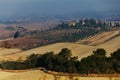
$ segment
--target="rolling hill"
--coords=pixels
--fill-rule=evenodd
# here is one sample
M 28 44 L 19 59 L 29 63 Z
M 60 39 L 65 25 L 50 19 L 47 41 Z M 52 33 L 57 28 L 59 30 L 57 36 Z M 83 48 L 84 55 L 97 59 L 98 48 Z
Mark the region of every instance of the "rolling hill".
M 67 48 L 71 50 L 72 50 L 72 53 L 74 56 L 78 56 L 79 60 L 80 59 L 89 55 L 93 53 L 91 52 L 99 48 L 104 48 L 107 52 L 107 56 L 109 56 L 111 52 L 112 53 L 114 51 L 116 51 L 119 47 L 120 49 L 120 44 L 118 42 L 120 41 L 119 30 L 117 31 L 105 32 L 94 36 L 90 38 L 83 40 L 79 41 L 79 44 L 78 42 L 74 43 L 66 43 L 68 42 L 64 43 L 66 42 L 62 43 L 57 43 L 44 46 L 43 47 L 39 47 L 28 50 L 14 53 L 14 54 L 5 55 L 4 57 L 6 57 L 13 60 L 17 60 L 19 57 L 24 59 L 31 54 L 35 53 L 36 54 L 45 54 L 43 53 L 54 51 L 52 52 L 57 53 L 63 48 Z M 80 43 L 84 41 L 89 41 L 89 43 L 88 44 L 84 43 Z
M 35 53 L 36 54 L 45 54 L 43 53 L 54 51 L 52 52 L 57 53 L 63 48 L 67 48 L 71 50 L 72 50 L 72 54 L 76 56 L 80 56 L 78 57 L 80 58 L 84 57 L 89 54 L 90 55 L 92 51 L 96 49 L 95 47 L 83 45 L 72 43 L 55 43 L 57 44 L 48 45 L 43 47 L 39 47 L 34 49 L 32 49 L 25 51 L 13 54 L 7 55 L 5 56 L 11 58 L 16 60 L 16 59 L 20 58 L 18 57 L 24 58 L 30 55 L 31 54 Z
M 109 56 L 112 52 L 117 50 L 120 46 L 119 42 L 120 40 L 120 31 L 118 30 L 116 31 L 104 32 L 96 35 L 82 40 L 80 40 L 74 43 L 67 42 L 59 43 L 50 44 L 42 47 L 39 47 L 24 51 L 24 50 L 12 48 L 11 49 L 1 48 L 0 49 L 0 61 L 5 60 L 18 60 L 20 58 L 24 59 L 31 54 L 35 53 L 36 54 L 43 54 L 47 52 L 54 51 L 52 52 L 57 53 L 63 48 L 67 48 L 71 50 L 72 50 L 72 54 L 75 56 L 78 56 L 79 60 L 80 59 L 87 56 L 92 54 L 92 50 L 93 51 L 99 48 L 104 48 L 107 52 L 107 56 Z M 72 80 L 67 76 L 59 76 L 55 77 L 55 75 L 48 74 L 40 70 L 28 70 L 12 71 L 0 70 L 0 80 L 31 80 L 62 80 Z M 74 77 L 73 80 L 119 80 L 120 78 L 118 77 Z
M 111 40 L 120 35 L 120 31 L 119 30 L 117 31 L 104 32 L 102 33 L 94 35 L 96 36 L 91 36 L 85 39 L 78 41 L 77 42 L 77 43 L 82 44 L 93 46 L 96 46 L 104 43 Z

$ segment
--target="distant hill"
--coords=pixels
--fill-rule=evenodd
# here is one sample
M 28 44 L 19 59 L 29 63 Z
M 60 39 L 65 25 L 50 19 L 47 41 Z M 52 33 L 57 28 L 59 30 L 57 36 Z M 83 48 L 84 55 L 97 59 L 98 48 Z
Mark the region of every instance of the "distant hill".
M 120 16 L 113 16 L 115 17 L 111 17 L 105 18 L 105 20 L 112 21 L 120 21 Z
M 41 46 L 45 45 L 52 42 L 49 41 L 51 40 L 47 41 L 49 40 L 36 39 L 32 38 L 28 36 L 29 37 L 22 37 L 14 39 L 14 38 L 3 40 L 0 41 L 0 47 L 5 48 L 10 48 L 8 49 L 14 48 L 18 48 L 22 50 L 26 50 L 30 49 Z
M 34 33 L 31 35 L 35 38 L 47 40 L 52 40 L 54 42 L 74 42 L 80 39 L 82 39 L 86 38 L 90 36 L 92 36 L 105 31 L 109 31 L 116 28 L 120 28 L 120 27 L 119 23 L 113 23 L 106 21 L 99 20 L 93 19 L 84 19 L 82 20 L 83 19 L 76 21 L 67 21 L 63 22 L 55 27 L 53 28 L 49 28 L 48 30 L 36 33 Z
M 22 36 L 22 37 L 30 34 L 34 32 L 38 32 L 43 31 L 50 28 L 51 27 L 52 28 L 56 26 L 60 23 L 59 20 L 51 20 L 53 21 L 48 20 L 43 22 L 44 21 L 39 21 L 33 22 L 35 21 L 31 22 L 27 22 L 25 21 L 24 23 L 24 19 L 22 23 L 21 21 L 20 24 L 18 20 L 18 23 L 14 22 L 10 23 L 1 23 L 0 26 L 0 30 L 1 34 L 0 35 L 0 39 L 3 39 L 12 38 L 15 32 L 18 31 L 20 32 L 20 36 Z

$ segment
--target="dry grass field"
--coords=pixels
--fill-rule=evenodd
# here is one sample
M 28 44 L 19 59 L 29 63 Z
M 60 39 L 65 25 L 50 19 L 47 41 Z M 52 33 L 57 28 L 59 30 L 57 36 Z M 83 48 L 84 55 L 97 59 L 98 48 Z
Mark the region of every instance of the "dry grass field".
M 81 60 L 81 58 L 87 56 L 85 55 L 89 55 L 93 52 L 92 51 L 96 49 L 95 47 L 91 46 L 81 45 L 83 44 L 79 45 L 81 44 L 69 43 L 57 43 L 55 44 L 49 45 L 42 47 L 40 47 L 36 48 L 21 52 L 15 53 L 17 54 L 6 55 L 6 57 L 12 58 L 14 60 L 18 59 L 19 57 L 24 58 L 30 55 L 31 54 L 35 53 L 36 54 L 44 54 L 44 53 L 53 51 L 55 54 L 59 52 L 62 48 L 67 48 L 71 50 L 72 50 L 72 54 L 75 56 L 78 56 Z
M 113 39 L 115 37 L 120 34 L 120 31 L 119 30 L 117 31 L 103 32 L 104 33 L 97 34 L 94 36 L 92 36 L 88 38 L 81 40 L 75 43 L 90 45 L 93 46 L 96 46 L 104 43 L 108 41 Z
M 44 73 L 43 71 L 37 70 L 32 70 L 28 71 L 24 71 L 18 72 L 12 71 L 8 72 L 10 71 L 0 71 L 0 80 L 120 80 L 120 77 L 76 77 L 70 78 L 70 76 L 57 76 L 50 74 Z
M 22 51 L 21 49 L 17 49 L 16 47 L 16 49 L 12 49 L 0 48 L 0 61 L 5 60 L 12 60 L 12 58 L 9 58 L 4 55 L 12 54 Z

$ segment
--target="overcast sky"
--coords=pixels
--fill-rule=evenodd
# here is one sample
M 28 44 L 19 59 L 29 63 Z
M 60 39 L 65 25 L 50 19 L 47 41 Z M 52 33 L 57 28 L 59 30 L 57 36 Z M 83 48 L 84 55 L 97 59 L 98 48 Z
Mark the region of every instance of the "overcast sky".
M 18 17 L 35 16 L 44 16 L 49 15 L 47 16 L 64 15 L 70 15 L 74 14 L 73 15 L 77 14 L 77 15 L 79 14 L 81 16 L 97 16 L 106 15 L 104 16 L 113 15 L 118 15 L 120 11 L 119 12 L 120 8 L 120 0 L 0 0 L 0 19 L 5 18 L 14 18 Z

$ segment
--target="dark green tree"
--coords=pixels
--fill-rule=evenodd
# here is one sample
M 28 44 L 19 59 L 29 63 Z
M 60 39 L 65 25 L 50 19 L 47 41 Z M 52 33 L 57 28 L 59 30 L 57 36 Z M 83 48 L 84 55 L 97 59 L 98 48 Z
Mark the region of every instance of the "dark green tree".
M 39 57 L 38 60 L 37 66 L 39 67 L 43 67 L 49 70 L 51 70 L 53 67 L 53 62 L 52 61 L 54 57 L 54 53 L 52 52 L 48 52 L 44 54 Z
M 98 49 L 95 51 L 93 51 L 93 55 L 97 56 L 106 57 L 106 51 L 105 50 L 101 48 L 102 49 Z
M 71 50 L 67 49 L 68 48 L 63 48 L 58 55 L 63 57 L 68 60 L 69 59 L 70 59 L 72 55 Z
M 120 49 L 118 49 L 118 50 L 112 53 L 111 54 L 111 58 L 115 59 L 120 60 Z
M 14 37 L 15 39 L 19 37 L 19 32 L 18 31 L 14 33 Z
M 28 68 L 35 68 L 37 64 L 38 57 L 40 57 L 40 55 L 36 54 L 32 54 L 28 57 L 27 58 L 24 62 L 26 65 L 24 65 Z
M 120 49 L 118 49 L 118 50 L 112 53 L 110 59 L 111 57 L 110 61 L 112 70 L 115 72 L 120 73 Z

